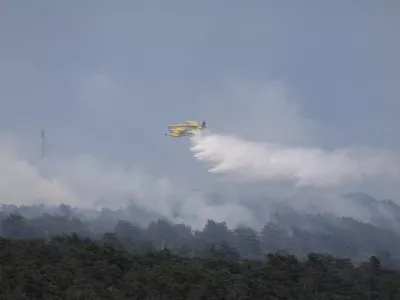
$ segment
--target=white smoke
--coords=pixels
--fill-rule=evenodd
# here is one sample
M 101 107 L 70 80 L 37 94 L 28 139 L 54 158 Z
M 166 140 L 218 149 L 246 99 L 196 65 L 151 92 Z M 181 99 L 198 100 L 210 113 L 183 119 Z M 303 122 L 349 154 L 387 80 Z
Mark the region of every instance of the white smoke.
M 104 207 L 115 208 L 123 207 L 131 201 L 138 207 L 152 214 L 161 215 L 175 222 L 183 222 L 195 228 L 201 228 L 207 220 L 226 221 L 231 228 L 243 223 L 252 226 L 262 226 L 269 211 L 269 203 L 262 203 L 256 212 L 260 214 L 256 219 L 253 204 L 260 204 L 261 198 L 256 197 L 251 201 L 253 193 L 258 195 L 258 191 L 231 187 L 220 190 L 221 186 L 217 187 L 221 198 L 215 203 L 205 191 L 194 192 L 191 187 L 180 184 L 167 177 L 156 177 L 141 169 L 125 169 L 121 165 L 100 161 L 91 156 L 82 156 L 60 161 L 47 160 L 45 167 L 29 161 L 21 151 L 15 139 L 10 136 L 0 136 L 0 203 L 27 205 L 41 203 L 54 205 L 65 203 L 82 208 Z M 298 186 L 313 186 L 322 187 L 336 186 L 352 180 L 360 180 L 366 177 L 382 174 L 394 177 L 398 175 L 398 165 L 390 153 L 375 151 L 360 151 L 356 149 L 340 150 L 328 152 L 318 149 L 308 149 L 290 148 L 277 145 L 253 143 L 226 136 L 212 135 L 208 136 L 197 136 L 192 139 L 196 159 L 211 165 L 210 172 L 228 175 L 239 181 L 290 182 Z M 336 200 L 330 210 L 343 211 L 352 216 L 359 216 L 344 202 L 342 210 Z M 295 193 L 296 202 L 300 207 L 299 193 Z M 288 195 L 278 194 L 285 198 Z M 318 201 L 324 201 L 319 196 Z
M 297 187 L 307 187 L 328 188 L 341 186 L 353 182 L 359 182 L 365 179 L 380 176 L 388 176 L 392 178 L 399 178 L 400 172 L 399 158 L 394 154 L 386 151 L 360 147 L 353 147 L 330 150 L 326 150 L 315 148 L 298 148 L 275 144 L 250 142 L 232 136 L 212 135 L 199 134 L 191 139 L 193 145 L 191 149 L 196 159 L 210 166 L 209 172 L 226 175 L 235 180 L 244 181 L 261 181 L 273 183 L 290 183 Z
M 16 137 L 11 134 L 0 133 L 0 203 L 13 204 L 28 204 L 43 201 L 43 203 L 50 199 L 59 203 L 75 203 L 75 196 L 56 178 L 46 179 L 41 176 L 39 169 L 34 166 L 25 159 L 21 159 L 21 148 Z
M 253 216 L 250 211 L 238 204 L 232 203 L 225 203 L 221 205 L 215 205 L 208 203 L 203 193 L 194 191 L 164 176 L 154 176 L 139 168 L 127 169 L 118 164 L 101 161 L 92 156 L 85 155 L 56 161 L 50 158 L 44 164 L 36 163 L 27 159 L 27 154 L 21 152 L 20 140 L 14 135 L 0 133 L 0 204 L 30 205 L 37 204 L 57 205 L 64 203 L 83 209 L 89 209 L 105 207 L 113 209 L 124 208 L 128 203 L 133 203 L 139 208 L 153 215 L 163 216 L 174 222 L 188 224 L 195 228 L 202 228 L 209 218 L 219 221 L 228 221 L 230 226 L 235 226 L 241 223 L 251 224 Z M 25 147 L 23 152 L 30 152 Z

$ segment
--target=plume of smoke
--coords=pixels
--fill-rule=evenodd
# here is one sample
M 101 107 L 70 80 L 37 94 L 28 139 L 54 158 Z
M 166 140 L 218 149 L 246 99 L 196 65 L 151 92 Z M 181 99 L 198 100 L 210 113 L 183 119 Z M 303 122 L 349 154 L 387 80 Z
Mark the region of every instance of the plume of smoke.
M 189 188 L 181 185 L 164 176 L 156 177 L 141 169 L 126 170 L 118 164 L 107 163 L 99 160 L 92 156 L 83 156 L 75 157 L 65 160 L 48 160 L 46 166 L 37 165 L 26 158 L 26 153 L 21 153 L 20 140 L 14 135 L 0 133 L 0 204 L 30 205 L 42 203 L 49 205 L 69 204 L 80 209 L 89 209 L 106 207 L 113 209 L 123 208 L 132 203 L 136 206 L 150 215 L 162 216 L 174 222 L 182 222 L 190 225 L 194 228 L 202 228 L 209 218 L 219 221 L 228 221 L 230 226 L 235 226 L 240 223 L 250 224 L 253 218 L 251 212 L 239 204 L 229 203 L 218 205 L 207 202 L 203 192 L 195 192 Z M 29 152 L 25 147 L 23 152 Z M 136 217 L 132 215 L 132 221 Z
M 241 224 L 259 227 L 263 225 L 273 207 L 271 203 L 280 199 L 272 199 L 270 203 L 264 199 L 265 190 L 245 189 L 229 185 L 225 188 L 218 185 L 209 195 L 203 190 L 195 193 L 189 186 L 179 184 L 166 177 L 156 177 L 140 169 L 127 170 L 117 164 L 109 164 L 90 156 L 83 156 L 57 161 L 49 160 L 45 170 L 28 161 L 25 155 L 19 151 L 18 142 L 12 135 L 0 135 L 0 203 L 26 205 L 42 203 L 52 205 L 66 203 L 76 207 L 88 209 L 97 207 L 122 208 L 131 203 L 151 216 L 162 216 L 174 222 L 182 222 L 197 228 L 203 227 L 207 220 L 226 221 L 231 228 Z M 211 171 L 231 175 L 240 180 L 246 179 L 250 181 L 291 181 L 298 185 L 313 184 L 317 186 L 327 186 L 343 182 L 345 176 L 351 179 L 360 179 L 363 171 L 366 175 L 384 174 L 397 175 L 396 165 L 391 159 L 390 153 L 372 152 L 357 153 L 349 151 L 341 151 L 326 153 L 321 150 L 287 148 L 277 145 L 250 143 L 231 137 L 213 135 L 209 136 L 197 136 L 192 140 L 197 158 L 211 164 Z M 345 202 L 339 205 L 336 198 L 329 210 L 368 220 L 357 205 L 353 209 Z M 294 198 L 298 210 L 307 206 L 301 200 L 299 193 L 295 193 Z M 307 194 L 303 197 L 309 201 L 311 195 Z M 131 220 L 135 220 L 135 212 L 132 212 Z M 127 214 L 121 214 L 121 219 L 126 219 Z M 319 202 L 324 202 L 322 198 L 318 197 Z M 305 167 L 301 164 L 303 160 Z
M 315 148 L 298 148 L 275 144 L 249 142 L 233 136 L 225 136 L 213 134 L 207 135 L 200 134 L 193 137 L 191 151 L 193 151 L 196 159 L 210 166 L 209 172 L 226 175 L 235 180 L 250 182 L 290 183 L 297 187 L 304 187 L 331 188 L 377 176 L 389 176 L 393 178 L 399 178 L 400 170 L 398 158 L 392 153 L 369 148 L 353 147 L 331 150 L 326 150 Z

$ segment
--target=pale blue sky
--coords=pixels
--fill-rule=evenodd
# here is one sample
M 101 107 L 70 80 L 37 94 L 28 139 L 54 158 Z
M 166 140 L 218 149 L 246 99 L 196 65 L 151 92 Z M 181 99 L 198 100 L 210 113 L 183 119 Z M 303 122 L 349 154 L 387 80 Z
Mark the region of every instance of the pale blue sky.
M 116 161 L 132 166 L 141 165 L 157 173 L 186 178 L 198 165 L 191 157 L 187 140 L 166 138 L 164 133 L 169 123 L 205 118 L 213 131 L 240 135 L 251 140 L 292 142 L 330 147 L 359 144 L 395 149 L 400 146 L 400 58 L 400 4 L 396 0 L 376 1 L 368 0 L 346 1 L 119 1 L 29 1 L 5 0 L 0 3 L 0 130 L 11 130 L 24 138 L 39 154 L 40 128 L 43 123 L 48 132 L 49 155 L 61 158 L 88 152 L 103 160 Z M 291 101 L 299 108 L 292 110 Z

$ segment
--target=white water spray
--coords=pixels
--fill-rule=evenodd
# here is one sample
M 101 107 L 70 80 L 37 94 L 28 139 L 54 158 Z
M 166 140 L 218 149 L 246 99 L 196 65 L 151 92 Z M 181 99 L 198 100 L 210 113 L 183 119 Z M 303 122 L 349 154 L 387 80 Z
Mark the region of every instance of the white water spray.
M 227 175 L 236 180 L 245 181 L 263 181 L 273 183 L 291 183 L 298 187 L 310 186 L 315 187 L 336 187 L 349 182 L 358 181 L 371 177 L 383 175 L 398 179 L 400 174 L 399 159 L 392 153 L 374 149 L 353 147 L 337 149 L 329 151 L 317 148 L 295 148 L 277 144 L 249 142 L 232 136 L 212 135 L 205 135 L 201 134 L 191 138 L 193 145 L 191 149 L 196 159 L 210 166 L 209 172 Z

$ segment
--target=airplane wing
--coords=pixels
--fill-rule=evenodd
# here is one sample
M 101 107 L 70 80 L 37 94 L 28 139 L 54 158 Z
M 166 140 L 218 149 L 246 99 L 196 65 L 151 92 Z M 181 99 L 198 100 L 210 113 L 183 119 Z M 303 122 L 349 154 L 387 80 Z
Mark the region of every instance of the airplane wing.
M 178 129 L 197 130 L 201 130 L 207 128 L 207 125 L 205 120 L 204 120 L 200 122 L 192 121 L 186 121 L 186 123 L 182 124 L 172 124 L 168 125 L 168 129 Z
M 193 136 L 194 134 L 192 132 L 185 130 L 170 130 L 164 134 L 170 136 L 174 137 L 189 136 Z

